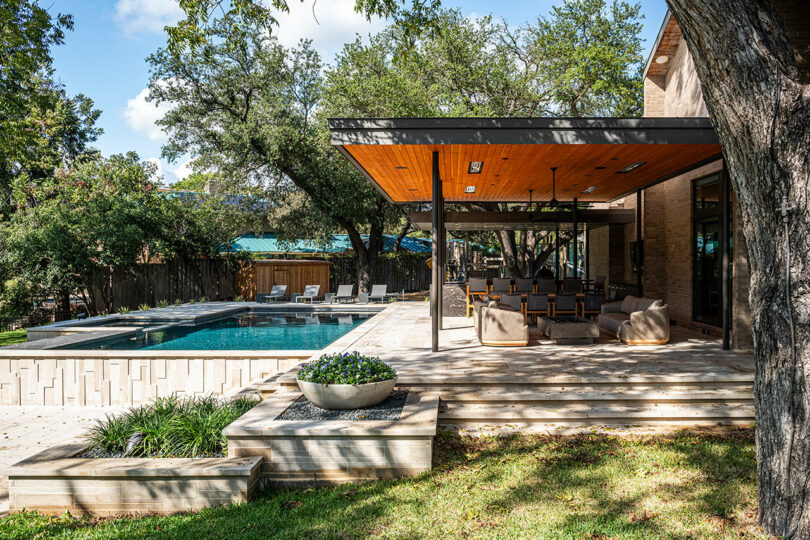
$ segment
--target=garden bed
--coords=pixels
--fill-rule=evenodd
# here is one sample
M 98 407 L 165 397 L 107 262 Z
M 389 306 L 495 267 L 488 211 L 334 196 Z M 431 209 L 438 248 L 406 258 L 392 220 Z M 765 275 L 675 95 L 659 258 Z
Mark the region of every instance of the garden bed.
M 324 420 L 308 419 L 290 420 L 278 418 L 302 397 L 300 392 L 285 392 L 271 395 L 223 431 L 228 440 L 228 456 L 264 456 L 261 472 L 261 484 L 313 484 L 353 482 L 373 479 L 415 476 L 431 469 L 433 439 L 436 433 L 439 399 L 437 394 L 408 392 L 402 411 L 395 419 L 342 419 Z
M 261 456 L 224 457 L 228 447 L 221 430 L 255 405 L 256 401 L 246 398 L 230 401 L 208 398 L 165 398 L 116 416 L 109 416 L 94 427 L 85 443 L 60 446 L 46 450 L 16 464 L 3 473 L 9 477 L 10 511 L 35 510 L 51 514 L 71 513 L 108 515 L 131 513 L 174 513 L 249 500 L 257 485 Z

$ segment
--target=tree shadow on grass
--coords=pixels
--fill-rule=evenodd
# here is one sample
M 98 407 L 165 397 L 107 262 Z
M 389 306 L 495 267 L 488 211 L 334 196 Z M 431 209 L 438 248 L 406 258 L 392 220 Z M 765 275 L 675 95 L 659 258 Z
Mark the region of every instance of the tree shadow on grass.
M 434 444 L 434 470 L 415 478 L 332 487 L 297 489 L 268 489 L 251 503 L 212 509 L 192 514 L 113 520 L 57 519 L 11 516 L 0 521 L 0 537 L 10 529 L 8 520 L 18 519 L 18 538 L 37 536 L 120 538 L 352 538 L 369 536 L 446 538 L 450 537 L 665 538 L 736 535 L 741 530 L 732 522 L 714 525 L 709 521 L 717 516 L 728 521 L 749 503 L 756 486 L 753 438 L 749 430 L 730 435 L 697 434 L 686 431 L 670 435 L 634 438 L 590 434 L 570 437 L 553 436 L 465 437 L 440 433 Z

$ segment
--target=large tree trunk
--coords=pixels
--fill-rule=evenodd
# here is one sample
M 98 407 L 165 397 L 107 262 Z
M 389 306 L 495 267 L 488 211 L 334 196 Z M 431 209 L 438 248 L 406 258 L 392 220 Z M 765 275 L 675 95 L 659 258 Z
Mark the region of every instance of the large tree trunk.
M 810 87 L 802 82 L 798 62 L 778 12 L 771 3 L 742 0 L 667 0 L 687 40 L 702 85 L 705 101 L 722 143 L 738 201 L 743 231 L 748 249 L 751 280 L 749 292 L 755 348 L 755 391 L 760 524 L 771 535 L 795 534 L 795 538 L 810 538 L 810 501 L 806 501 L 810 471 L 810 404 L 807 373 L 810 347 L 810 215 L 808 211 L 808 150 L 810 146 Z M 780 209 L 784 199 L 790 207 L 787 213 L 787 234 Z M 797 15 L 785 11 L 785 17 Z

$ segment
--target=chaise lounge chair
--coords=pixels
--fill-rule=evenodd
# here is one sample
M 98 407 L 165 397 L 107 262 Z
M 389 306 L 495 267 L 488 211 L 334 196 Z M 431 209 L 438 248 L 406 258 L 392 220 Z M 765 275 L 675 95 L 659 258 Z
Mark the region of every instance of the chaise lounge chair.
M 319 298 L 319 293 L 320 285 L 306 285 L 304 291 L 301 295 L 296 297 L 296 303 L 299 301 L 308 301 L 311 303 L 315 300 Z
M 353 289 L 353 285 L 349 284 L 350 285 L 339 285 L 337 293 L 331 298 L 331 303 L 340 303 L 344 301 L 348 302 L 352 302 L 356 301 L 356 297 L 354 297 L 352 293 Z
M 381 302 L 385 302 L 387 290 L 387 284 L 383 284 L 381 285 L 373 285 L 371 292 L 368 296 L 368 301 L 371 302 L 379 301 Z
M 275 302 L 276 300 L 283 299 L 287 298 L 286 293 L 287 285 L 273 285 L 270 294 L 261 294 L 257 295 L 257 300 L 261 303 L 271 300 Z

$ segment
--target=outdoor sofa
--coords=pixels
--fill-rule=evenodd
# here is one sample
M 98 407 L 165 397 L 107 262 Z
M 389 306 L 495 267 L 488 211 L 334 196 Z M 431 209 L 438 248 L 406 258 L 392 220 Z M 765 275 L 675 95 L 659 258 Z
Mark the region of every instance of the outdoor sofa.
M 516 310 L 495 301 L 484 302 L 476 300 L 474 304 L 474 324 L 477 335 L 481 344 L 488 346 L 527 346 L 529 339 L 529 330 L 521 310 Z
M 670 338 L 670 315 L 669 306 L 663 303 L 661 299 L 640 298 L 633 296 L 627 296 L 623 301 L 603 304 L 598 319 L 598 325 L 601 330 L 618 338 L 623 342 L 629 345 L 658 345 L 667 343 Z

